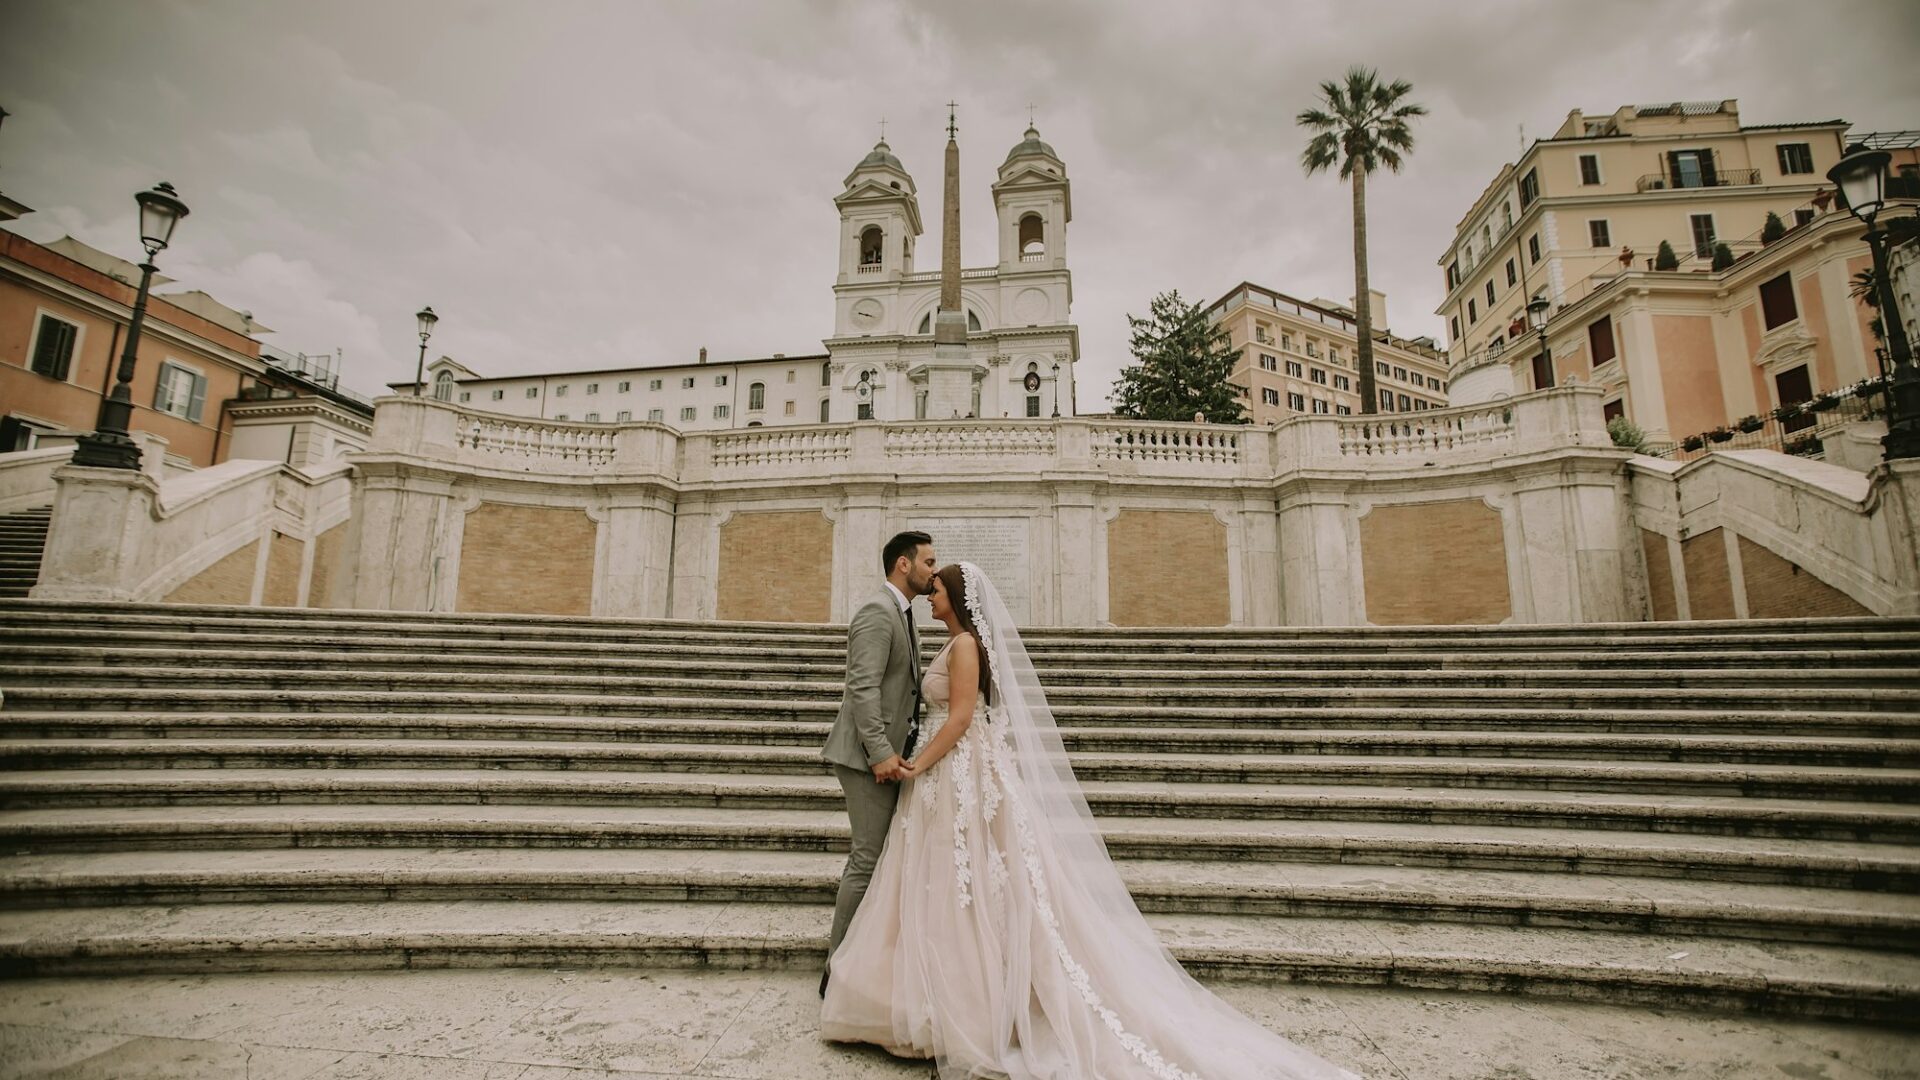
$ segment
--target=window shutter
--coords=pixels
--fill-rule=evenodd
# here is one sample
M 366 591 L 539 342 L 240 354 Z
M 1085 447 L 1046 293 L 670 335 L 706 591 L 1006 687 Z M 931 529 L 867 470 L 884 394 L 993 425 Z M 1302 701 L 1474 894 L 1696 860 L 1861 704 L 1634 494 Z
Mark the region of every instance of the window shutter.
M 1715 166 L 1715 152 L 1709 149 L 1698 150 L 1703 185 L 1708 187 L 1717 186 L 1717 176 Z
M 1792 288 L 1790 274 L 1784 273 L 1760 285 L 1759 289 L 1765 328 L 1771 330 L 1797 318 L 1797 308 Z
M 188 373 L 191 380 L 191 395 L 188 406 L 187 419 L 191 422 L 198 422 L 201 418 L 205 401 L 207 380 L 204 376 Z
M 1680 151 L 1670 151 L 1666 153 L 1668 178 L 1667 183 L 1669 187 L 1679 187 L 1681 174 L 1679 167 Z
M 1592 359 L 1592 365 L 1596 368 L 1614 359 L 1616 355 L 1616 348 L 1610 318 L 1603 318 L 1591 324 L 1588 329 Z

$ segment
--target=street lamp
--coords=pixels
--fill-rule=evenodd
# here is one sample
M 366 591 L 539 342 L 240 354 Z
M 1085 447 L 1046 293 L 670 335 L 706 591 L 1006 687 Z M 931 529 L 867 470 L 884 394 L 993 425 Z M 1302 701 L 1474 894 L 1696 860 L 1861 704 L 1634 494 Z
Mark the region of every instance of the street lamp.
M 438 318 L 429 304 L 416 314 L 420 347 L 416 373 L 415 396 L 421 396 L 424 388 L 424 358 L 428 342 Z
M 1553 384 L 1553 376 L 1548 347 L 1546 331 L 1551 303 L 1545 296 L 1536 296 L 1525 305 L 1527 325 L 1538 333 L 1540 345 L 1540 357 L 1536 361 L 1536 376 L 1545 384 L 1535 389 L 1550 388 Z
M 141 451 L 128 435 L 132 416 L 131 383 L 134 373 L 139 339 L 143 327 L 151 279 L 156 270 L 155 255 L 168 246 L 174 227 L 190 212 L 169 183 L 163 181 L 150 190 L 135 195 L 140 211 L 140 236 L 148 258 L 140 265 L 142 275 L 114 385 L 100 405 L 95 431 L 78 439 L 71 462 L 78 466 L 132 470 L 140 469 Z
M 1059 403 L 1059 376 L 1060 366 L 1057 361 L 1052 364 L 1053 388 L 1054 386 L 1052 418 L 1060 418 Z
M 1864 238 L 1870 247 L 1881 323 L 1893 368 L 1891 384 L 1886 391 L 1889 433 L 1883 438 L 1883 455 L 1886 460 L 1920 458 L 1920 377 L 1890 281 L 1887 256 L 1888 234 L 1876 226 L 1876 218 L 1884 206 L 1884 182 L 1890 156 L 1886 151 L 1869 149 L 1856 143 L 1826 175 L 1846 199 L 1849 210 L 1868 226 Z

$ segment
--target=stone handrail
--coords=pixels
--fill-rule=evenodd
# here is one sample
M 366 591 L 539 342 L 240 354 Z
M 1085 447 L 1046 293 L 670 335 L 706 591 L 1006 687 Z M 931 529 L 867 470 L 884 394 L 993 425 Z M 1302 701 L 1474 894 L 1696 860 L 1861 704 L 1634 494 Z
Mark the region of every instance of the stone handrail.
M 1057 433 L 1049 422 L 945 421 L 890 425 L 885 428 L 884 446 L 887 459 L 1016 458 L 1052 459 L 1057 453 Z
M 557 422 L 523 421 L 477 416 L 463 434 L 465 448 L 506 458 L 550 460 L 597 465 L 611 464 L 615 450 L 614 429 L 598 425 L 578 426 Z
M 762 428 L 710 436 L 711 460 L 715 469 L 752 470 L 770 467 L 825 465 L 846 461 L 851 455 L 851 433 L 844 428 L 807 427 L 803 428 Z
M 1376 458 L 1419 455 L 1425 457 L 1484 448 L 1503 448 L 1512 445 L 1515 436 L 1514 409 L 1508 402 L 1481 406 L 1410 413 L 1397 413 L 1337 419 L 1340 452 L 1343 457 Z
M 1240 466 L 1245 440 L 1256 435 L 1256 429 L 1241 425 L 1158 424 L 1122 421 L 1097 423 L 1091 426 L 1089 447 L 1090 455 L 1096 461 L 1169 463 L 1200 466 Z
M 66 445 L 0 454 L 0 515 L 48 505 L 53 502 L 55 490 L 54 472 L 69 460 L 73 452 L 73 445 Z

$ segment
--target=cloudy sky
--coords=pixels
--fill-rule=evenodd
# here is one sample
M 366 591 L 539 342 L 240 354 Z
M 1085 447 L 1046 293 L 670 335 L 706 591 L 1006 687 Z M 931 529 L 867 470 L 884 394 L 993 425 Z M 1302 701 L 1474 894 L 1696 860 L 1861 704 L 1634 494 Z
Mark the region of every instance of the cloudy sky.
M 887 119 L 887 138 L 923 190 L 922 269 L 939 249 L 939 173 L 946 100 L 960 101 L 965 262 L 992 263 L 991 172 L 1026 127 L 1028 103 L 1075 185 L 1069 249 L 1082 342 L 1081 406 L 1095 409 L 1126 359 L 1126 316 L 1166 288 L 1209 301 L 1244 278 L 1307 298 L 1351 295 L 1350 210 L 1337 180 L 1301 175 L 1295 112 L 1315 101 L 1315 84 L 1358 62 L 1410 81 L 1428 110 L 1406 171 L 1370 185 L 1372 273 L 1396 333 L 1441 335 L 1439 257 L 1458 218 L 1525 137 L 1549 135 L 1572 107 L 1603 114 L 1622 104 L 1735 97 L 1748 124 L 1845 117 L 1860 130 L 1920 128 L 1920 5 L 1907 0 L 1634 0 L 1339 3 L 1075 0 L 907 2 L 575 2 L 6 0 L 0 29 L 0 190 L 38 210 L 12 227 L 39 241 L 67 234 L 130 259 L 138 256 L 132 192 L 168 178 L 193 209 L 161 263 L 178 288 L 201 288 L 279 331 L 265 340 L 292 351 L 343 351 L 347 383 L 366 392 L 413 374 L 415 309 L 430 302 L 443 317 L 432 347 L 488 375 L 650 364 L 816 351 L 830 329 L 837 217 L 830 201 Z

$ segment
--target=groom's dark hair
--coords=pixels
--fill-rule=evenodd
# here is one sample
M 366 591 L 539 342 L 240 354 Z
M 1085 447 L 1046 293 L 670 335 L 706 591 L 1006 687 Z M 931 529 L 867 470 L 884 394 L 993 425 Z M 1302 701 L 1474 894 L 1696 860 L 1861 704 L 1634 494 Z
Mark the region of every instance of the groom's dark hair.
M 897 560 L 903 556 L 911 557 L 919 546 L 932 544 L 932 536 L 920 531 L 906 531 L 897 534 L 883 547 L 883 574 L 890 574 Z

